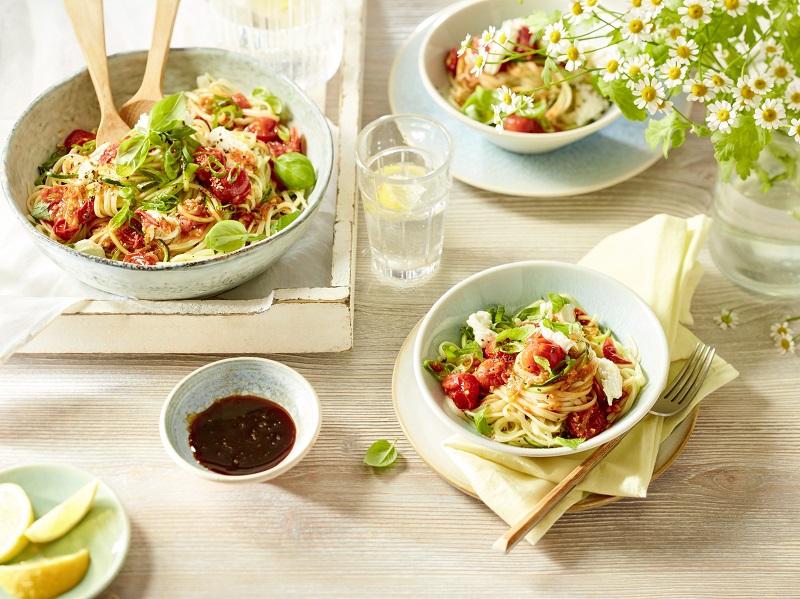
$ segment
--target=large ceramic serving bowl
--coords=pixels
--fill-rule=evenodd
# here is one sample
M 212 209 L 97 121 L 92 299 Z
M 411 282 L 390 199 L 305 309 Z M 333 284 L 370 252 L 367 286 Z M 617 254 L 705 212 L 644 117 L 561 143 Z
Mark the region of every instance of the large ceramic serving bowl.
M 548 11 L 561 10 L 566 6 L 562 0 L 538 0 L 521 4 L 518 0 L 465 0 L 445 9 L 431 26 L 423 41 L 419 57 L 419 70 L 424 87 L 432 99 L 458 121 L 478 132 L 496 145 L 507 150 L 524 154 L 537 154 L 552 151 L 580 140 L 610 124 L 622 114 L 613 104 L 600 119 L 585 126 L 566 131 L 547 133 L 523 133 L 503 130 L 474 120 L 465 115 L 446 98 L 450 83 L 444 63 L 450 49 L 459 47 L 466 34 L 479 35 L 490 26 L 499 27 L 505 20 L 528 16 L 535 8 Z
M 451 430 L 484 447 L 511 454 L 536 457 L 564 455 L 577 452 L 567 447 L 543 448 L 514 447 L 494 441 L 478 433 L 473 423 L 461 418 L 446 405 L 447 399 L 437 378 L 423 367 L 423 360 L 437 358 L 439 345 L 446 341 L 458 343 L 461 338 L 460 330 L 472 313 L 500 304 L 505 305 L 507 313 L 515 312 L 550 293 L 565 293 L 573 296 L 588 314 L 597 314 L 602 327 L 610 327 L 617 339 L 626 344 L 630 338 L 636 343 L 647 382 L 629 411 L 602 433 L 580 444 L 578 451 L 590 450 L 620 435 L 634 426 L 649 412 L 665 385 L 669 366 L 668 348 L 665 335 L 659 320 L 647 304 L 633 291 L 618 281 L 591 269 L 566 263 L 542 261 L 528 261 L 499 266 L 476 274 L 453 287 L 436 302 L 422 321 L 414 349 L 414 368 L 419 389 L 431 409 Z
M 207 73 L 225 79 L 248 95 L 256 87 L 266 88 L 282 99 L 292 117 L 285 123 L 296 126 L 306 139 L 307 155 L 316 169 L 317 183 L 308 197 L 308 207 L 292 224 L 268 239 L 205 261 L 159 265 L 147 267 L 86 255 L 50 239 L 38 232 L 26 218 L 28 189 L 37 176 L 37 167 L 52 154 L 54 148 L 73 129 L 94 130 L 99 122 L 99 108 L 88 73 L 84 70 L 45 91 L 24 112 L 10 133 L 0 167 L 3 193 L 20 222 L 43 252 L 66 271 L 87 284 L 111 293 L 142 299 L 174 299 L 210 296 L 237 286 L 267 269 L 303 235 L 322 199 L 333 168 L 333 146 L 331 133 L 325 118 L 310 98 L 292 82 L 253 58 L 226 51 L 210 49 L 175 49 L 170 52 L 164 79 L 164 93 L 195 89 L 197 76 Z M 141 82 L 146 60 L 146 52 L 134 52 L 111 56 L 108 61 L 112 87 L 118 105 L 132 96 Z

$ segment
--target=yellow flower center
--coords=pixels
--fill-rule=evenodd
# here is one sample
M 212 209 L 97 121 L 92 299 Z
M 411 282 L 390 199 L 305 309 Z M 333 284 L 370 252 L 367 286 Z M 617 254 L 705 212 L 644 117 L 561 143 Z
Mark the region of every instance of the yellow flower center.
M 765 51 L 768 53 L 773 53 L 777 52 L 778 48 L 776 46 L 772 45 L 768 45 L 767 47 L 766 45 Z
M 793 104 L 800 104 L 800 91 L 796 92 L 795 92 L 791 95 L 790 100 Z
M 723 87 L 725 82 L 723 78 L 719 75 L 714 75 L 710 78 L 712 82 L 715 87 Z
M 504 45 L 508 39 L 506 33 L 502 32 L 501 33 L 497 40 L 500 45 Z
M 677 80 L 681 78 L 681 68 L 679 67 L 671 67 L 668 72 L 667 75 L 670 80 Z
M 478 55 L 475 59 L 475 66 L 479 68 L 484 65 L 484 59 L 482 55 Z
M 633 19 L 629 24 L 629 29 L 631 33 L 636 34 L 640 33 L 644 28 L 643 22 L 639 19 Z
M 707 95 L 709 89 L 702 83 L 695 83 L 691 89 L 692 94 L 696 97 L 701 98 Z
M 772 108 L 767 108 L 762 111 L 762 120 L 769 123 L 774 122 L 777 118 L 777 112 Z
M 512 98 L 510 94 L 506 92 L 503 96 L 503 103 L 509 107 L 512 103 Z
M 641 97 L 647 102 L 652 102 L 656 99 L 657 95 L 656 89 L 652 86 L 645 86 L 641 92 Z
M 758 90 L 762 91 L 767 88 L 767 83 L 765 79 L 761 78 L 758 78 L 754 80 L 753 85 Z
M 641 7 L 642 1 L 643 0 L 632 0 L 632 5 L 636 8 L 637 8 Z
M 674 27 L 669 31 L 669 35 L 672 40 L 675 40 L 682 35 L 682 30 L 678 27 Z
M 689 46 L 684 45 L 677 47 L 676 52 L 677 56 L 683 59 L 689 59 L 691 56 L 691 50 Z
M 740 4 L 739 0 L 724 0 L 724 4 L 726 9 L 729 10 L 735 10 L 739 8 Z
M 717 117 L 720 122 L 726 122 L 730 119 L 730 115 L 729 111 L 725 109 L 722 109 L 717 112 Z
M 579 53 L 578 49 L 574 46 L 572 46 L 566 51 L 566 55 L 569 61 L 574 61 L 578 60 L 579 57 Z
M 687 13 L 689 17 L 696 20 L 704 16 L 704 11 L 703 7 L 697 4 L 694 4 L 688 7 L 688 11 Z
M 740 93 L 741 97 L 747 99 L 751 99 L 755 97 L 755 92 L 749 85 L 745 85 L 745 86 L 741 88 Z
M 662 0 L 650 0 L 651 4 L 654 6 L 659 6 L 662 4 Z
M 586 2 L 587 6 L 592 7 L 593 7 L 597 4 L 598 0 L 586 0 Z
M 549 37 L 550 43 L 551 41 L 554 45 L 560 42 L 561 38 L 561 33 L 559 30 L 556 30 L 552 31 Z
M 789 73 L 787 67 L 783 65 L 780 65 L 775 68 L 774 73 L 776 77 L 782 79 L 787 77 Z
M 786 350 L 790 349 L 790 340 L 786 338 L 781 338 L 780 343 L 782 348 Z
M 628 71 L 629 76 L 634 76 L 639 75 L 641 71 L 640 67 L 635 65 L 631 65 Z
M 617 60 L 613 59 L 607 63 L 606 68 L 607 72 L 612 73 L 616 73 L 619 67 L 619 63 Z
M 583 12 L 583 8 L 582 8 L 580 3 L 579 2 L 575 2 L 572 6 L 571 11 L 573 15 L 578 16 L 582 14 Z

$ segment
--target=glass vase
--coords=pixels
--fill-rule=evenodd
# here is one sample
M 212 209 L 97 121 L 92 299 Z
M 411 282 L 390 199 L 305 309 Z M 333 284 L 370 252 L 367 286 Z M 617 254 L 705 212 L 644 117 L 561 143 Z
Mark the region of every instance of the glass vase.
M 720 174 L 715 189 L 713 207 L 714 222 L 710 237 L 710 247 L 712 258 L 721 272 L 738 285 L 755 292 L 778 297 L 800 297 L 800 145 L 785 135 L 775 133 L 772 144 L 761 152 L 754 172 L 744 181 L 734 172 L 726 183 Z

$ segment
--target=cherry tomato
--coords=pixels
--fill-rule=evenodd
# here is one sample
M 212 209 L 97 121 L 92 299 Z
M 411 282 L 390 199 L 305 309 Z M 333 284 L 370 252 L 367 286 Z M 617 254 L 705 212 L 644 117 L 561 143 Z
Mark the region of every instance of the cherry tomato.
M 503 128 L 507 131 L 511 131 L 525 133 L 540 133 L 545 132 L 535 119 L 527 118 L 512 114 L 507 116 Z
M 236 93 L 231 96 L 231 99 L 242 109 L 248 109 L 252 108 L 251 104 L 243 94 L 239 93 Z
M 607 418 L 598 402 L 588 409 L 578 412 L 571 412 L 566 422 L 573 436 L 580 438 L 589 439 L 604 431 L 608 426 Z
M 486 358 L 496 358 L 501 359 L 505 361 L 512 362 L 515 360 L 516 354 L 511 354 L 502 352 L 497 350 L 494 341 L 490 341 L 483 349 L 483 353 Z
M 218 170 L 221 166 L 224 170 L 226 162 L 222 152 L 215 148 L 200 146 L 195 151 L 193 159 L 195 163 L 199 165 L 199 167 L 194 175 L 202 184 L 207 185 L 214 177 L 209 166 L 210 157 L 214 157 L 220 165 L 213 164 L 214 170 Z
M 43 188 L 40 192 L 40 196 L 43 201 L 51 205 L 61 201 L 63 197 L 63 193 L 65 186 L 55 186 L 48 188 Z
M 483 390 L 489 391 L 504 384 L 508 381 L 510 375 L 511 363 L 503 358 L 490 358 L 482 362 L 473 373 Z
M 625 360 L 619 355 L 615 345 L 612 339 L 609 336 L 605 341 L 602 347 L 604 357 L 610 361 L 616 364 L 632 364 L 629 361 Z
M 260 117 L 253 120 L 250 124 L 245 127 L 245 131 L 251 132 L 255 134 L 258 140 L 266 143 L 272 141 L 279 140 L 278 128 L 279 124 L 277 120 L 267 117 Z
M 202 222 L 190 219 L 182 215 L 178 216 L 178 222 L 182 233 L 185 234 L 195 230 L 203 230 L 207 223 Z
M 238 211 L 231 216 L 232 220 L 236 220 L 240 222 L 247 228 L 252 224 L 256 217 L 251 212 L 247 211 Z
M 156 265 L 157 261 L 156 257 L 152 254 L 147 252 L 136 252 L 125 255 L 123 262 L 130 263 L 138 265 L 147 266 L 151 266 Z
M 69 224 L 67 220 L 63 218 L 58 218 L 54 220 L 53 229 L 55 234 L 63 240 L 68 241 L 79 230 L 79 226 Z
M 118 151 L 120 143 L 112 143 L 103 151 L 98 159 L 99 164 L 109 164 L 116 158 Z
M 456 76 L 457 67 L 459 58 L 457 49 L 452 48 L 449 52 L 445 59 L 445 67 L 452 75 Z
M 471 410 L 478 406 L 480 402 L 480 384 L 474 375 L 467 373 L 459 373 L 457 374 L 450 374 L 445 377 L 442 382 L 442 386 L 445 392 L 453 401 L 456 406 L 461 410 Z
M 275 158 L 289 152 L 297 152 L 302 153 L 302 140 L 297 132 L 296 128 L 292 127 L 289 142 L 278 141 L 268 142 L 267 145 L 273 158 Z
M 214 196 L 224 204 L 239 204 L 245 201 L 251 189 L 251 185 L 248 174 L 245 170 L 240 168 L 234 182 L 229 182 L 229 171 L 223 177 L 212 177 L 210 184 L 210 189 Z
M 536 40 L 532 40 L 532 35 L 530 30 L 527 26 L 523 26 L 518 30 L 517 45 L 515 49 L 517 53 L 523 53 L 530 52 L 531 49 L 538 49 L 538 44 Z M 526 58 L 529 60 L 533 58 L 532 55 Z
M 129 225 L 124 225 L 116 229 L 115 233 L 120 242 L 127 250 L 132 252 L 143 247 L 145 244 L 144 236 Z
M 80 208 L 78 214 L 78 219 L 79 223 L 86 223 L 90 221 L 95 217 L 94 204 L 94 199 L 88 199 Z
M 71 132 L 64 141 L 64 145 L 70 150 L 73 146 L 81 146 L 88 142 L 97 139 L 95 134 L 84 130 L 76 129 Z
M 537 335 L 531 337 L 527 340 L 524 348 L 520 354 L 520 366 L 527 371 L 535 375 L 541 374 L 544 370 L 535 360 L 535 357 L 544 357 L 547 361 L 552 369 L 565 358 L 565 353 L 562 348 L 553 342 Z

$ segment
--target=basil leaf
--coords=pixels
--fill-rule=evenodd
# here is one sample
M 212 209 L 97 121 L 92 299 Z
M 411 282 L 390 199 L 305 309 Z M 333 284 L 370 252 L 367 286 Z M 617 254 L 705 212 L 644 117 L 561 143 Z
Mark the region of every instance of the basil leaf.
M 525 325 L 520 327 L 510 328 L 500 332 L 495 340 L 496 345 L 497 344 L 507 340 L 518 341 L 523 341 L 529 337 L 537 328 L 533 325 Z
M 477 430 L 481 435 L 486 436 L 490 436 L 491 429 L 489 425 L 485 419 L 484 414 L 488 406 L 484 406 L 474 413 L 474 423 Z
M 116 173 L 121 176 L 126 177 L 130 176 L 140 168 L 144 162 L 151 145 L 149 136 L 139 134 L 135 134 L 130 137 L 122 141 L 118 150 L 116 162 Z
M 49 214 L 49 207 L 47 203 L 42 200 L 37 200 L 33 207 L 31 211 L 31 216 L 41 221 L 51 221 L 51 218 Z
M 289 152 L 274 159 L 275 173 L 288 189 L 301 190 L 307 189 L 313 186 L 316 181 L 316 177 L 313 165 L 309 159 L 303 154 L 296 152 Z
M 368 449 L 364 457 L 364 463 L 370 466 L 381 468 L 391 465 L 397 459 L 397 451 L 395 445 L 397 440 L 391 443 L 384 439 L 374 442 Z
M 491 123 L 494 115 L 493 106 L 496 101 L 493 90 L 485 89 L 480 85 L 475 88 L 473 93 L 469 96 L 461 107 L 462 113 L 472 119 L 485 124 Z
M 550 364 L 548 360 L 542 356 L 534 355 L 534 361 L 548 373 L 548 375 L 552 376 L 553 372 L 551 368 Z
M 216 251 L 223 253 L 228 253 L 242 248 L 247 242 L 265 239 L 266 235 L 260 235 L 247 233 L 245 226 L 239 221 L 231 220 L 225 220 L 217 223 L 210 229 L 205 238 L 206 246 Z
M 118 228 L 125 224 L 132 218 L 133 214 L 130 208 L 130 202 L 126 200 L 122 207 L 115 216 L 111 219 L 110 223 L 113 229 Z
M 68 149 L 64 145 L 59 145 L 50 157 L 38 167 L 39 177 L 35 180 L 35 185 L 39 185 L 43 184 L 47 173 L 49 171 L 53 168 L 60 158 L 68 153 Z
M 553 444 L 559 445 L 573 449 L 577 449 L 581 443 L 583 443 L 585 439 L 581 438 L 575 438 L 553 437 Z
M 287 214 L 272 223 L 270 227 L 270 234 L 273 235 L 278 232 L 284 229 L 300 216 L 301 212 L 300 210 Z
M 552 86 L 552 74 L 558 72 L 557 65 L 553 58 L 548 56 L 545 61 L 543 69 L 540 75 L 542 77 L 544 85 L 548 87 Z
M 541 304 L 536 305 L 527 307 L 520 311 L 516 316 L 519 320 L 524 321 L 539 321 L 541 316 L 540 312 L 540 308 Z
M 149 124 L 150 131 L 161 133 L 177 127 L 183 124 L 187 113 L 185 100 L 182 92 L 165 97 L 159 101 L 154 105 L 150 115 Z
M 552 313 L 555 314 L 559 312 L 568 302 L 564 297 L 558 294 L 548 294 L 548 298 L 552 305 Z
M 569 336 L 571 332 L 571 328 L 570 324 L 566 323 L 554 322 L 549 319 L 545 318 L 541 320 L 541 324 L 547 328 L 555 332 L 560 332 L 568 336 Z

